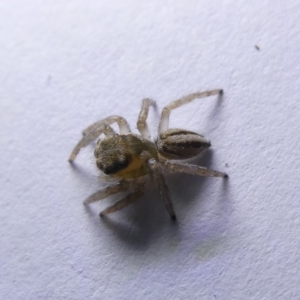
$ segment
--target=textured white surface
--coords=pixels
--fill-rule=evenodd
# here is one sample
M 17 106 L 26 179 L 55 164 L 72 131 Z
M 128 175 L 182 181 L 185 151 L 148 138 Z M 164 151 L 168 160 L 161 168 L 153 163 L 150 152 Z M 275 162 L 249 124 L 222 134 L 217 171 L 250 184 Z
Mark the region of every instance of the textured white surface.
M 2 0 L 0 4 L 0 135 L 1 149 L 0 164 L 1 196 L 0 299 L 296 299 L 300 298 L 300 239 L 299 138 L 300 34 L 299 29 L 300 1 L 213 1 L 207 0 L 157 1 L 74 1 Z M 212 142 L 213 148 L 197 161 L 209 167 L 229 172 L 230 179 L 226 185 L 221 179 L 173 175 L 167 177 L 178 218 L 176 226 L 171 222 L 157 193 L 149 183 L 149 192 L 139 203 L 108 217 L 107 221 L 99 220 L 98 213 L 118 198 L 112 197 L 87 209 L 82 204 L 83 199 L 105 184 L 98 180 L 91 146 L 80 153 L 73 168 L 68 164 L 67 159 L 83 128 L 98 119 L 115 113 L 126 116 L 134 129 L 142 98 L 149 97 L 157 100 L 159 110 L 170 101 L 188 93 L 222 87 L 226 92 L 221 102 L 214 97 L 200 100 L 175 112 L 171 117 L 171 124 L 204 133 Z M 150 111 L 150 127 L 155 133 L 159 111 Z

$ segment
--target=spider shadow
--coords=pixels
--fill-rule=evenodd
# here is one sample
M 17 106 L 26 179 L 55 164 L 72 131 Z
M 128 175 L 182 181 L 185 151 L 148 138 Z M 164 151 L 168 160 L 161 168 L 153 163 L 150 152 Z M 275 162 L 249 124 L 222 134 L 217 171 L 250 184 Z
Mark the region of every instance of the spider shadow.
M 103 226 L 107 229 L 113 231 L 114 235 L 122 242 L 135 249 L 140 250 L 144 250 L 162 235 L 162 229 L 168 228 L 167 229 L 172 236 L 176 236 L 178 228 L 178 223 L 171 220 L 160 198 L 159 193 L 153 192 L 152 195 L 148 194 L 149 190 L 155 186 L 152 183 L 148 182 L 145 195 L 138 201 L 124 209 L 110 215 L 102 217 L 99 217 L 95 209 L 86 205 L 86 209 L 89 214 L 94 216 L 93 221 L 95 227 Z M 100 232 L 98 228 L 96 231 Z M 99 234 L 100 239 L 101 234 Z
M 99 219 L 98 215 L 94 212 L 99 210 L 89 206 L 86 206 L 87 211 L 95 216 L 94 221 L 94 225 L 98 227 L 104 225 L 107 230 L 112 230 L 119 240 L 137 249 L 145 249 L 156 240 L 160 239 L 162 235 L 169 235 L 170 239 L 180 235 L 180 220 L 184 217 L 183 213 L 190 213 L 189 210 L 193 210 L 193 204 L 194 200 L 201 198 L 201 191 L 206 180 L 213 180 L 210 178 L 176 173 L 174 174 L 166 174 L 166 179 L 168 183 L 171 197 L 173 201 L 175 211 L 177 215 L 177 221 L 172 221 L 169 216 L 161 199 L 156 187 L 155 182 L 148 180 L 145 190 L 145 195 L 138 201 L 124 209 L 113 214 Z M 189 163 L 200 165 L 207 167 L 211 165 L 213 153 L 208 149 L 203 155 L 194 159 L 189 161 Z M 113 199 L 119 199 L 123 196 L 119 195 L 109 197 Z M 222 185 L 227 188 L 226 182 Z
M 220 113 L 222 109 L 222 104 L 224 100 L 225 96 L 224 97 L 224 93 L 223 93 L 219 95 L 217 99 L 217 103 L 214 106 L 212 110 L 209 115 L 209 117 L 217 117 Z
M 231 247 L 228 235 L 231 226 L 232 204 L 230 200 L 230 187 L 228 178 L 203 177 L 174 173 L 172 177 L 171 183 L 169 184 L 175 206 L 178 212 L 184 214 L 181 218 L 191 218 L 193 222 L 198 222 L 192 226 L 198 228 L 193 236 L 193 242 L 192 249 L 197 253 L 197 257 L 202 261 L 208 260 L 225 251 Z M 187 162 L 189 163 L 211 168 L 213 160 L 213 151 L 209 149 L 200 156 Z M 205 188 L 208 182 L 217 186 L 217 191 L 213 197 L 213 203 L 209 198 L 209 189 Z M 213 218 L 207 218 L 208 209 Z M 195 206 L 197 206 L 197 213 L 195 216 Z
M 170 173 L 167 177 L 168 184 L 170 188 L 172 194 L 176 195 L 176 198 L 180 199 L 184 199 L 184 206 L 188 205 L 196 199 L 194 198 L 201 198 L 201 192 L 207 180 L 212 180 L 208 177 L 196 176 L 186 174 L 178 173 Z M 195 165 L 203 166 L 208 168 L 212 165 L 213 152 L 210 148 L 201 155 L 197 157 L 187 161 L 187 163 Z M 179 204 L 183 205 L 183 202 L 179 200 Z
M 99 181 L 98 176 L 92 173 L 90 169 L 84 168 L 80 165 L 77 164 L 73 162 L 72 162 L 68 164 L 71 168 L 73 172 L 73 174 L 76 178 L 80 177 L 80 180 L 84 180 L 86 183 L 90 183 L 94 181 Z
M 225 96 L 224 94 L 220 94 L 217 98 L 217 102 L 212 103 L 212 108 L 211 108 L 209 113 L 206 118 L 207 118 L 207 122 L 204 124 L 206 124 L 204 128 L 206 132 L 210 132 L 211 129 L 218 129 L 221 125 L 217 122 L 212 124 L 210 121 L 210 120 L 214 119 L 221 120 L 223 119 L 221 116 L 223 112 L 223 103 L 225 100 Z

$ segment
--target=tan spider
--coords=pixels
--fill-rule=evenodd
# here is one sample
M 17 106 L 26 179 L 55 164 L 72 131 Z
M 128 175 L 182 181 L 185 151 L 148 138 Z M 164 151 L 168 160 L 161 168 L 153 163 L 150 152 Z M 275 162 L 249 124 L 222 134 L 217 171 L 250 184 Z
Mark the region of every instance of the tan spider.
M 103 199 L 110 195 L 126 191 L 130 192 L 127 196 L 117 202 L 100 213 L 100 217 L 121 209 L 136 201 L 144 192 L 144 185 L 148 174 L 152 175 L 158 186 L 161 196 L 172 219 L 175 221 L 176 217 L 163 173 L 163 169 L 173 172 L 180 172 L 194 175 L 227 178 L 228 174 L 217 171 L 211 170 L 201 166 L 184 163 L 172 160 L 188 159 L 195 156 L 205 149 L 209 148 L 212 144 L 203 136 L 193 132 L 182 129 L 169 129 L 169 117 L 172 110 L 190 102 L 197 98 L 207 97 L 213 95 L 221 95 L 224 91 L 219 89 L 203 92 L 193 93 L 170 103 L 162 111 L 158 129 L 158 139 L 154 142 L 152 141 L 146 121 L 150 105 L 155 105 L 155 101 L 148 99 L 143 100 L 142 107 L 138 118 L 137 125 L 140 135 L 131 133 L 130 127 L 125 119 L 120 116 L 110 116 L 93 124 L 83 131 L 83 136 L 74 149 L 68 161 L 73 162 L 81 148 L 85 147 L 98 138 L 102 133 L 106 136 L 102 139 L 98 140 L 94 153 L 96 160 L 97 167 L 105 174 L 118 180 L 114 184 L 96 192 L 86 199 L 84 203 L 87 204 Z M 114 123 L 118 124 L 120 133 L 116 133 L 110 125 Z

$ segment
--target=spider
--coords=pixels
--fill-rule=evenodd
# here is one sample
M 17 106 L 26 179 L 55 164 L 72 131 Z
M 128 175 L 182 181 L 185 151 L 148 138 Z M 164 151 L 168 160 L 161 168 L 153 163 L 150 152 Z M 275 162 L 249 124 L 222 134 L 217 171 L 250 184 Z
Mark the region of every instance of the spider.
M 158 128 L 158 137 L 156 141 L 152 142 L 146 120 L 148 116 L 150 106 L 155 106 L 155 101 L 148 99 L 143 99 L 141 110 L 138 118 L 137 125 L 140 135 L 132 133 L 126 120 L 120 116 L 110 116 L 91 125 L 83 131 L 83 137 L 77 144 L 71 154 L 69 160 L 72 163 L 81 149 L 97 139 L 100 135 L 104 134 L 104 138 L 98 140 L 94 152 L 97 167 L 107 176 L 111 177 L 116 180 L 112 185 L 108 186 L 103 189 L 96 192 L 87 198 L 83 203 L 88 204 L 105 198 L 110 195 L 122 192 L 129 191 L 128 195 L 100 213 L 101 217 L 119 210 L 138 200 L 144 193 L 144 186 L 149 174 L 156 182 L 162 199 L 168 212 L 173 220 L 177 220 L 164 176 L 163 169 L 167 170 L 171 172 L 178 172 L 201 176 L 217 177 L 228 178 L 227 174 L 200 166 L 181 162 L 179 160 L 191 158 L 197 155 L 204 150 L 210 147 L 211 143 L 202 135 L 183 129 L 169 129 L 169 118 L 171 111 L 198 98 L 202 98 L 214 95 L 222 95 L 224 90 L 218 89 L 208 91 L 193 93 L 172 102 L 163 109 L 161 115 Z M 110 125 L 116 122 L 119 128 L 119 133 L 116 133 Z

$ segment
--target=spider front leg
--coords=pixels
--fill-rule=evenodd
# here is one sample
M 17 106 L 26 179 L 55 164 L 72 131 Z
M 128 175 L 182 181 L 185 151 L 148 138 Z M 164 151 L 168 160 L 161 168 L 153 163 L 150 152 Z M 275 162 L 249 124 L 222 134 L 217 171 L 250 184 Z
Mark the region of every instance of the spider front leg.
M 155 101 L 147 98 L 148 99 L 144 99 L 142 103 L 142 107 L 139 115 L 137 123 L 137 127 L 143 138 L 146 139 L 150 140 L 151 137 L 146 120 L 148 116 L 149 110 L 150 105 L 154 106 L 156 105 Z
M 167 170 L 171 172 L 179 172 L 194 175 L 212 177 L 217 177 L 228 178 L 228 175 L 225 173 L 209 169 L 201 166 L 185 163 L 167 161 L 163 164 Z
M 172 220 L 176 220 L 176 215 L 174 211 L 172 201 L 169 195 L 169 193 L 167 185 L 165 181 L 163 173 L 159 164 L 155 159 L 151 159 L 148 161 L 148 165 L 150 172 L 150 173 L 154 178 L 158 186 L 161 197 L 163 200 L 165 204 L 166 208 L 170 215 Z
M 212 90 L 204 92 L 199 92 L 190 94 L 172 102 L 163 109 L 160 120 L 159 127 L 158 131 L 159 135 L 168 130 L 169 126 L 169 118 L 171 111 L 194 100 L 198 98 L 202 98 L 207 97 L 213 95 L 219 95 L 223 94 L 223 90 L 221 89 L 215 89 L 217 90 Z
M 105 125 L 109 125 L 108 126 L 114 123 L 117 123 L 120 131 L 120 134 L 126 134 L 131 132 L 130 127 L 127 121 L 123 117 L 119 116 L 110 116 L 102 120 L 96 122 L 89 126 L 82 132 L 83 136 L 87 135 L 96 130 L 105 124 Z
M 119 193 L 128 190 L 130 186 L 130 182 L 125 180 L 122 180 L 112 185 L 98 191 L 88 197 L 84 202 L 84 204 L 88 204 L 93 202 L 101 200 L 113 194 Z
M 119 116 L 110 116 L 91 125 L 83 131 L 83 136 L 82 138 L 77 144 L 70 155 L 69 162 L 73 162 L 75 159 L 80 150 L 85 147 L 91 143 L 96 139 L 103 133 L 107 136 L 114 134 L 114 130 L 109 126 L 114 123 L 117 123 L 119 127 L 121 135 L 122 134 L 130 133 L 130 128 L 126 120 L 123 118 Z
M 143 190 L 140 189 L 128 195 L 124 198 L 120 200 L 113 205 L 109 207 L 100 213 L 100 217 L 102 217 L 106 215 L 122 209 L 133 203 L 139 199 L 143 194 L 144 193 Z
M 129 194 L 125 197 L 122 199 L 118 201 L 113 205 L 109 207 L 100 213 L 100 217 L 102 217 L 106 215 L 117 211 L 122 209 L 135 202 L 144 194 L 144 183 L 140 183 L 142 184 L 139 184 L 135 191 Z

